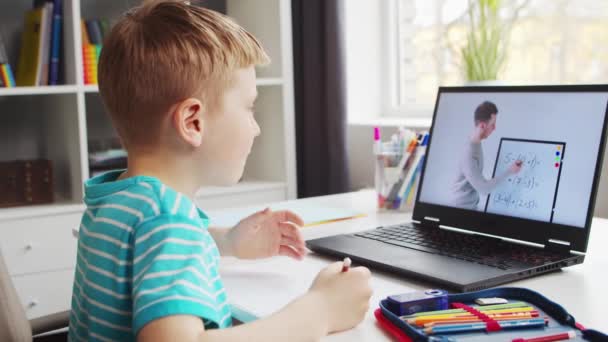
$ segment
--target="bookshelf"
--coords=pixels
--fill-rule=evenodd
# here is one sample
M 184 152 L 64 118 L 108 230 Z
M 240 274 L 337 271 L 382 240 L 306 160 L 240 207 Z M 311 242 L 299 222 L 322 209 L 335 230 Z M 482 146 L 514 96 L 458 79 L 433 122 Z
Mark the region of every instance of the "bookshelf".
M 107 18 L 111 21 L 141 1 L 130 0 L 63 0 L 63 18 L 62 75 L 65 81 L 63 85 L 5 88 L 0 88 L 0 160 L 47 158 L 53 161 L 55 202 L 50 204 L 5 208 L 0 208 L 0 247 L 15 283 L 24 285 L 18 291 L 30 318 L 50 313 L 59 308 L 69 309 L 69 299 L 62 294 L 71 291 L 76 242 L 70 231 L 77 228 L 84 209 L 82 183 L 90 177 L 88 157 L 92 145 L 101 141 L 113 141 L 117 137 L 106 116 L 97 85 L 84 84 L 80 18 Z M 232 187 L 217 187 L 201 189 L 194 199 L 202 209 L 229 208 L 296 198 L 296 174 L 291 29 L 291 9 L 289 0 L 212 0 L 214 1 L 191 1 L 224 11 L 259 38 L 271 57 L 272 65 L 257 69 L 258 99 L 256 103 L 256 117 L 263 133 L 256 139 L 241 182 Z M 7 48 L 10 63 L 16 73 L 20 48 L 24 13 L 32 7 L 32 1 L 14 0 L 1 0 L 0 5 L 0 33 Z M 34 284 L 45 283 L 61 295 L 56 298 L 43 298 L 48 288 L 43 291 Z M 62 250 L 47 261 L 41 250 Z M 30 264 L 44 265 L 32 271 Z M 23 231 L 29 234 L 14 234 L 15 231 Z M 63 286 L 70 286 L 70 291 L 64 291 Z

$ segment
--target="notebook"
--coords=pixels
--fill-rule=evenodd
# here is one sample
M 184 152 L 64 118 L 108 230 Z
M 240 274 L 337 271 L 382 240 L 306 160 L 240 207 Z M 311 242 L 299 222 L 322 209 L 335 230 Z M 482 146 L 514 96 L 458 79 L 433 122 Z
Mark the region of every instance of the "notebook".
M 242 322 L 249 322 L 259 318 L 266 317 L 278 311 L 295 299 L 307 292 L 318 272 L 329 263 L 325 260 L 309 256 L 305 261 L 299 261 L 285 257 L 276 257 L 259 260 L 241 260 L 227 257 L 220 260 L 220 272 L 228 297 L 232 304 L 233 317 Z M 398 281 L 382 275 L 375 275 L 371 280 L 371 286 L 374 292 L 370 303 L 377 303 L 388 293 L 403 293 L 415 290 Z

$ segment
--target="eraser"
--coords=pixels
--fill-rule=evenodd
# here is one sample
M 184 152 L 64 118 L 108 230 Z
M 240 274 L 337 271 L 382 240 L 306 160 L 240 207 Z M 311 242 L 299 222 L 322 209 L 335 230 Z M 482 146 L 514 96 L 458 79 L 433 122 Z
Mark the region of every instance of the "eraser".
M 503 298 L 494 297 L 492 298 L 479 298 L 475 299 L 475 303 L 477 303 L 479 305 L 488 305 L 503 304 L 507 304 L 508 302 L 509 301 Z

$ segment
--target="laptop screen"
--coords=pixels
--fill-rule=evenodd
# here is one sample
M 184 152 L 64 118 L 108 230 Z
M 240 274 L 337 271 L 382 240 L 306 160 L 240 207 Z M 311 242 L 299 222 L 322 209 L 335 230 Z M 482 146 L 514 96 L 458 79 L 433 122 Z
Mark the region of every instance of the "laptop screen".
M 426 161 L 424 177 L 419 196 L 419 202 L 493 214 L 514 217 L 583 228 L 587 219 L 608 101 L 608 92 L 453 92 L 439 93 L 433 126 L 432 139 Z

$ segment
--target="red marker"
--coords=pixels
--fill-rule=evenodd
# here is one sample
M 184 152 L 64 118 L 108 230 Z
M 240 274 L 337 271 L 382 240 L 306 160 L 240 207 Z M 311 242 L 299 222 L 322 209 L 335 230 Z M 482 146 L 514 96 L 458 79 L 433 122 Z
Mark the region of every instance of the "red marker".
M 522 338 L 515 339 L 511 341 L 513 342 L 549 342 L 567 340 L 572 339 L 576 337 L 576 333 L 572 330 L 563 333 L 532 338 L 528 339 Z
M 343 262 L 343 264 L 341 272 L 347 272 L 352 262 L 350 258 L 346 257 Z

